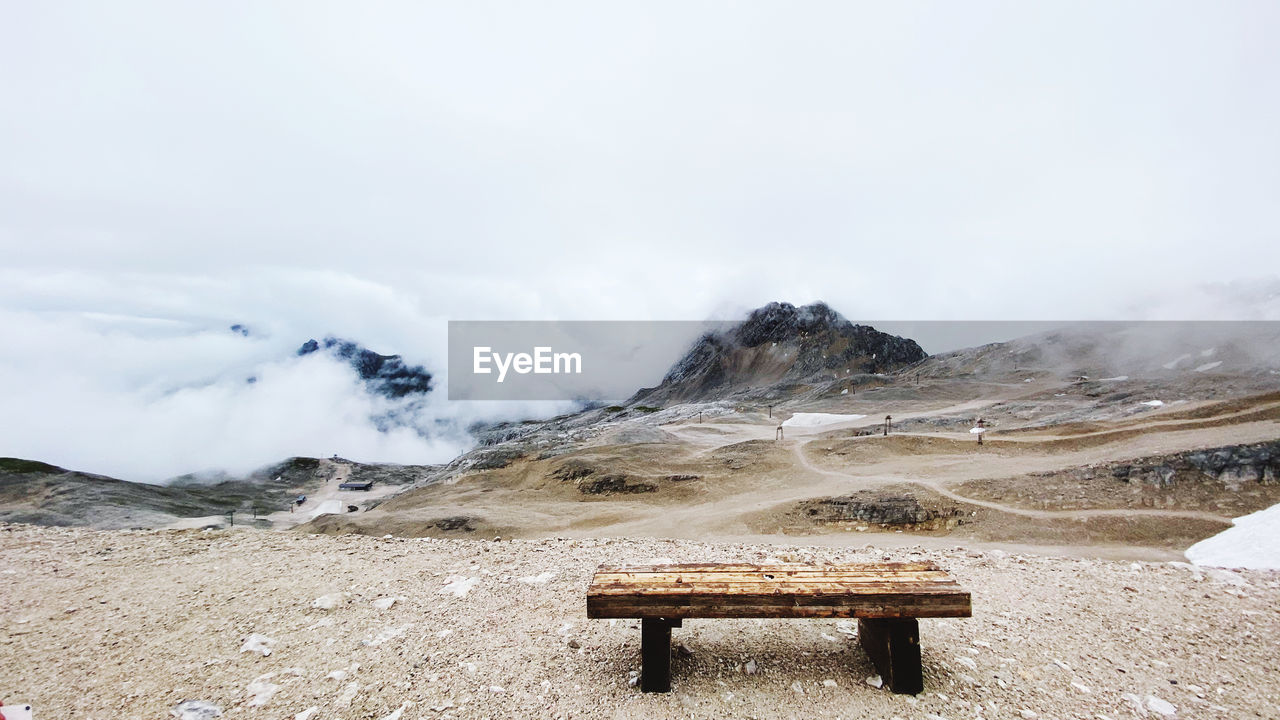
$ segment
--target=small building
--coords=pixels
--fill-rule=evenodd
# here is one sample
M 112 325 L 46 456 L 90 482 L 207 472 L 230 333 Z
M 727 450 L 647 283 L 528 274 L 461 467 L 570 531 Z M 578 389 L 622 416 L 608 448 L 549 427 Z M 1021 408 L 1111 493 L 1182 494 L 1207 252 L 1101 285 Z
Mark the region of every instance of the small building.
M 348 482 L 344 482 L 339 485 L 339 490 L 371 491 L 373 485 L 373 481 L 350 481 Z

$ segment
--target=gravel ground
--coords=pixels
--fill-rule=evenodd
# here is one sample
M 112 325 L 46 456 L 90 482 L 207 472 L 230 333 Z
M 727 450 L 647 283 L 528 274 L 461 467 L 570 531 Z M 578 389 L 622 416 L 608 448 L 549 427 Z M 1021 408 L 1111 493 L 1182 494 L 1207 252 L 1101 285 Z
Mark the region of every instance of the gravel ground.
M 30 702 L 38 718 L 109 720 L 166 718 L 187 699 L 215 704 L 225 718 L 336 719 L 733 717 L 738 718 L 1155 718 L 1280 718 L 1280 573 L 1199 570 L 1186 565 L 1054 558 L 989 551 L 758 546 L 655 540 L 476 541 L 323 536 L 271 531 L 99 531 L 0 525 L 0 694 L 5 703 Z M 658 560 L 806 562 L 935 559 L 974 593 L 974 618 L 921 621 L 926 691 L 918 697 L 897 696 L 865 682 L 874 672 L 845 622 L 694 620 L 675 632 L 674 692 L 644 695 L 628 683 L 639 669 L 639 623 L 586 620 L 584 594 L 596 564 Z

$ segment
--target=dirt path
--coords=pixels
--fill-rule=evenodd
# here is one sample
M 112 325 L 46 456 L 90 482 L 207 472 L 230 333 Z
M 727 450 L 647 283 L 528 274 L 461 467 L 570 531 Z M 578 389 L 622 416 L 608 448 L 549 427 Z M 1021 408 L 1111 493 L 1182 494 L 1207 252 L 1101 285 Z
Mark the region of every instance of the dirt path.
M 1206 512 L 1150 509 L 1099 509 L 1077 510 L 1032 510 L 964 496 L 947 489 L 942 482 L 909 477 L 890 476 L 881 478 L 878 482 L 873 481 L 870 485 L 882 485 L 898 483 L 908 483 L 924 487 L 952 500 L 1015 515 L 1045 519 L 1079 519 L 1093 517 L 1118 517 L 1140 515 L 1206 520 L 1229 523 L 1230 518 Z M 867 485 L 869 478 L 817 466 L 810 461 L 803 449 L 807 443 L 795 443 L 793 447 L 793 454 L 799 464 L 810 472 L 843 479 Z
M 359 505 L 370 500 L 387 497 L 399 493 L 403 488 L 394 485 L 376 484 L 371 491 L 345 491 L 340 489 L 340 485 L 349 479 L 352 467 L 349 463 L 331 459 L 319 460 L 321 469 L 328 469 L 329 477 L 324 486 L 307 495 L 306 503 L 288 510 L 278 511 L 265 517 L 278 529 L 288 529 L 309 521 L 321 514 L 340 514 L 346 512 L 347 505 Z

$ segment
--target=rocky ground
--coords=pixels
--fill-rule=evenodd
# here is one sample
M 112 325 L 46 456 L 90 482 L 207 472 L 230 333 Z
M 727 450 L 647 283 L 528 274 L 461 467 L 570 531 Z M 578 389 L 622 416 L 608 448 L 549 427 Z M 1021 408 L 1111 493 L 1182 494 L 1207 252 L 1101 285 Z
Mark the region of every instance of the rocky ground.
M 222 717 L 320 720 L 533 717 L 562 718 L 700 717 L 979 718 L 1280 718 L 1280 685 L 1274 660 L 1280 643 L 1280 573 L 1206 570 L 1176 563 L 1137 563 L 1048 557 L 991 551 L 808 547 L 614 539 L 493 541 L 322 536 L 270 531 L 110 531 L 1 525 L 0 679 L 5 703 L 31 702 L 38 717 L 98 720 L 182 716 L 202 719 L 199 707 L 218 707 Z M 674 691 L 667 695 L 643 695 L 629 683 L 639 669 L 637 623 L 586 620 L 583 594 L 596 565 L 664 559 L 675 561 L 783 560 L 815 563 L 929 558 L 949 569 L 973 594 L 973 618 L 921 621 L 926 691 L 918 697 L 897 696 L 866 682 L 874 673 L 846 622 L 691 620 L 675 632 Z

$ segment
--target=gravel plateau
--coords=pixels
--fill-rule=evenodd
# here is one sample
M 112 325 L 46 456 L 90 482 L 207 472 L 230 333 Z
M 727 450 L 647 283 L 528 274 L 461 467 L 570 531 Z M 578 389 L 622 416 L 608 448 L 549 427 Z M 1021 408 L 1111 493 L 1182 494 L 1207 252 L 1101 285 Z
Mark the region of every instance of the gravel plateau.
M 415 720 L 419 718 L 664 718 L 668 717 L 958 719 L 1280 718 L 1280 572 L 1215 570 L 1182 564 L 1059 558 L 988 550 L 716 544 L 678 540 L 583 539 L 473 540 L 316 535 L 254 530 L 162 530 L 116 531 L 0 525 L 1 623 L 0 670 L 6 703 L 30 702 L 37 717 L 83 720 L 250 718 L 309 720 Z M 583 595 L 598 563 L 725 561 L 853 562 L 909 559 L 936 560 L 973 593 L 974 618 L 921 621 L 926 692 L 910 698 L 880 688 L 848 622 L 814 620 L 692 620 L 675 631 L 674 691 L 665 695 L 645 695 L 631 685 L 640 665 L 638 622 L 587 620 Z

